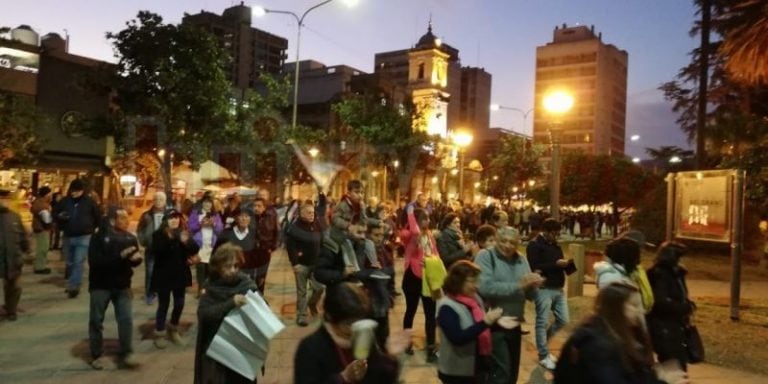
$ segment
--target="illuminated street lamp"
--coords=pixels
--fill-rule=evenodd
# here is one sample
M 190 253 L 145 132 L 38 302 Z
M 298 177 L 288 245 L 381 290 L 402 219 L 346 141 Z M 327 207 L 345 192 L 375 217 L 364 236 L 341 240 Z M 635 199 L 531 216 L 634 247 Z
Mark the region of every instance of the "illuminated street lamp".
M 640 135 L 635 134 L 630 137 L 630 141 L 634 142 L 639 141 L 641 137 L 640 136 Z
M 669 163 L 675 164 L 683 162 L 682 161 L 682 159 L 678 156 L 673 156 L 669 159 Z
M 473 137 L 469 132 L 459 131 L 454 133 L 452 138 L 454 143 L 458 146 L 459 150 L 459 200 L 464 202 L 464 165 L 465 151 L 468 146 L 472 143 Z
M 297 24 L 296 54 L 295 63 L 295 68 L 293 89 L 294 91 L 292 115 L 292 128 L 296 129 L 297 123 L 298 89 L 299 87 L 299 70 L 300 50 L 301 30 L 304 25 L 304 18 L 312 11 L 335 0 L 324 0 L 309 8 L 300 16 L 291 11 L 267 9 L 260 6 L 252 7 L 252 15 L 256 17 L 260 17 L 264 16 L 268 13 L 272 13 L 290 15 L 296 20 Z M 358 0 L 342 0 L 342 2 L 349 7 L 355 6 L 358 2 Z
M 319 153 L 319 149 L 315 148 L 317 147 L 313 147 L 308 150 L 309 155 L 313 158 L 317 157 Z
M 544 109 L 551 115 L 550 126 L 550 135 L 552 147 L 552 167 L 550 189 L 550 211 L 552 218 L 559 220 L 560 198 L 560 144 L 557 130 L 554 126 L 558 123 L 557 119 L 567 112 L 573 107 L 574 99 L 570 93 L 560 90 L 549 92 L 544 96 L 543 103 Z

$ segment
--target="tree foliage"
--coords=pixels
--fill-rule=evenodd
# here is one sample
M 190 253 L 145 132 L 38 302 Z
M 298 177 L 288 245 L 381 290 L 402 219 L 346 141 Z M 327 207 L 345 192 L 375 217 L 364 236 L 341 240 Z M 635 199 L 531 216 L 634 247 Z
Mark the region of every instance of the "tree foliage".
M 513 136 L 504 136 L 499 150 L 492 158 L 488 166 L 484 171 L 483 192 L 487 195 L 502 199 L 508 198 L 514 194 L 514 188 L 524 188 L 529 180 L 539 178 L 543 173 L 542 167 L 539 161 L 544 149 L 538 146 L 527 147 L 525 139 Z
M 193 26 L 166 24 L 160 16 L 146 11 L 140 11 L 136 18 L 126 23 L 126 28 L 116 33 L 107 33 L 118 62 L 113 73 L 107 79 L 107 85 L 116 92 L 115 103 L 119 108 L 117 124 L 103 126 L 106 131 L 101 133 L 115 135 L 118 149 L 124 151 L 156 152 L 163 148 L 167 155 L 161 158 L 163 178 L 167 189 L 170 185 L 171 153 L 175 161 L 187 160 L 196 165 L 211 158 L 213 145 L 234 143 L 248 135 L 241 125 L 233 124 L 234 117 L 230 87 L 224 71 L 228 58 L 212 34 Z M 135 148 L 136 143 L 128 140 L 134 132 L 126 132 L 124 122 L 135 116 L 147 116 L 155 119 L 155 148 Z
M 42 143 L 36 132 L 46 122 L 47 118 L 35 105 L 33 99 L 26 97 L 5 92 L 0 92 L 0 168 L 12 164 L 33 162 L 41 150 Z
M 768 24 L 765 1 L 741 0 L 696 0 L 697 7 L 711 6 L 713 21 L 713 36 L 720 36 L 721 40 L 712 42 L 709 64 L 709 84 L 707 92 L 708 107 L 703 134 L 706 139 L 707 168 L 725 168 L 740 167 L 747 170 L 747 196 L 754 202 L 760 202 L 768 198 L 768 189 L 762 186 L 764 177 L 763 169 L 768 167 L 768 159 L 761 155 L 767 149 L 768 131 L 768 85 L 763 81 L 767 63 L 766 46 L 768 35 L 764 31 Z M 693 140 L 696 133 L 699 61 L 700 49 L 691 51 L 691 62 L 680 70 L 675 80 L 663 84 L 660 88 L 673 104 L 673 110 L 679 114 L 678 122 L 682 130 Z M 694 35 L 700 32 L 701 26 L 698 22 L 692 26 L 690 33 Z
M 659 178 L 625 158 L 607 155 L 594 155 L 581 152 L 570 152 L 563 156 L 561 172 L 561 204 L 566 205 L 585 205 L 594 206 L 606 204 L 613 204 L 619 207 L 631 207 L 637 205 L 642 198 L 660 182 Z
M 750 84 L 768 84 L 768 2 L 761 0 L 739 0 L 726 3 L 716 22 L 725 37 L 718 53 L 726 58 L 725 66 L 729 73 L 735 78 Z
M 357 158 L 359 167 L 365 168 L 369 163 L 376 166 L 391 166 L 396 160 L 399 166 L 394 169 L 397 173 L 398 186 L 403 193 L 410 184 L 410 179 L 417 167 L 422 168 L 432 156 L 428 152 L 437 150 L 438 137 L 429 136 L 426 132 L 413 128 L 419 126 L 424 118 L 413 105 L 397 105 L 377 96 L 371 95 L 352 94 L 332 106 L 332 110 L 339 117 L 341 125 L 332 135 L 332 142 L 344 140 L 355 154 L 348 158 Z

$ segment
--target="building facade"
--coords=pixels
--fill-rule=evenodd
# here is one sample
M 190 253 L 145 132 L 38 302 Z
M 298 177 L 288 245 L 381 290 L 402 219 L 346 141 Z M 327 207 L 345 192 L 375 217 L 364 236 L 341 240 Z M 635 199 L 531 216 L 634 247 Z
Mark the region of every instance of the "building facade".
M 550 144 L 552 132 L 559 141 L 564 152 L 577 149 L 596 154 L 624 155 L 625 149 L 626 110 L 628 53 L 612 45 L 604 43 L 601 34 L 595 34 L 594 27 L 580 26 L 569 27 L 564 24 L 555 28 L 552 41 L 536 48 L 535 108 L 533 137 L 536 144 Z M 574 96 L 574 107 L 560 118 L 548 115 L 543 106 L 543 99 L 547 93 L 556 89 L 566 90 Z
M 430 126 L 426 131 L 440 134 L 460 130 L 466 130 L 475 134 L 489 128 L 490 116 L 491 75 L 480 68 L 461 66 L 459 50 L 445 43 L 434 34 L 430 23 L 427 31 L 412 48 L 375 54 L 374 65 L 374 73 L 387 75 L 393 82 L 409 89 L 413 97 L 414 102 L 433 106 L 424 111 Z
M 203 28 L 214 34 L 224 49 L 229 53 L 232 60 L 229 70 L 229 78 L 235 87 L 241 89 L 258 88 L 260 74 L 279 74 L 282 70 L 286 57 L 287 39 L 250 26 L 252 19 L 252 8 L 241 4 L 225 9 L 221 15 L 202 10 L 198 14 L 185 15 L 182 20 L 183 24 L 195 25 Z
M 110 108 L 110 95 L 87 85 L 88 78 L 94 75 L 108 63 L 68 53 L 68 40 L 52 32 L 41 37 L 28 26 L 22 25 L 5 37 L 0 36 L 0 91 L 30 98 L 46 118 L 37 129 L 36 133 L 42 144 L 42 151 L 34 164 L 25 164 L 13 169 L 0 170 L 0 188 L 24 186 L 34 191 L 40 186 L 47 185 L 55 190 L 59 188 L 65 189 L 73 178 L 88 177 L 95 192 L 101 196 L 107 196 L 109 185 L 109 167 L 114 150 L 112 137 L 97 139 L 90 138 L 83 131 L 86 121 L 102 117 L 108 113 Z

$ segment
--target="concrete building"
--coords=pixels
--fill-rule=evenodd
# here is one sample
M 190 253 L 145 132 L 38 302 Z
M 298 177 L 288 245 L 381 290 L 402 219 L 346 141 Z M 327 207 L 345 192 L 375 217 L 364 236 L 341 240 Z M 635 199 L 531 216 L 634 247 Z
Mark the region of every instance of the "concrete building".
M 112 138 L 93 139 L 87 136 L 83 129 L 89 120 L 102 117 L 110 111 L 110 94 L 87 87 L 86 80 L 107 63 L 68 53 L 68 40 L 55 33 L 49 33 L 39 38 L 37 33 L 28 26 L 22 25 L 5 37 L 0 36 L 0 91 L 29 97 L 48 118 L 37 129 L 37 134 L 42 142 L 42 151 L 35 164 L 26 164 L 17 168 L 2 170 L 3 175 L 1 183 L 11 180 L 19 185 L 25 185 L 33 190 L 42 185 L 49 185 L 54 188 L 66 187 L 72 178 L 88 176 L 97 193 L 106 197 L 108 185 L 108 169 L 114 150 Z
M 593 27 L 564 25 L 554 28 L 552 41 L 536 48 L 535 108 L 533 138 L 536 144 L 550 144 L 550 129 L 557 134 L 564 152 L 579 149 L 590 153 L 601 154 L 623 155 L 625 150 L 626 107 L 628 53 L 612 45 L 604 43 L 600 33 L 596 34 Z M 542 100 L 546 93 L 554 89 L 564 89 L 573 94 L 575 104 L 570 111 L 556 121 L 544 111 Z
M 226 9 L 221 15 L 202 10 L 196 14 L 183 16 L 182 23 L 200 26 L 209 31 L 217 37 L 221 44 L 230 54 L 232 61 L 229 71 L 229 77 L 234 86 L 241 89 L 254 88 L 258 86 L 259 78 L 262 73 L 277 74 L 281 72 L 286 58 L 286 51 L 288 44 L 285 38 L 252 27 L 252 9 L 241 2 L 240 4 Z
M 331 108 L 332 104 L 340 101 L 343 94 L 351 91 L 353 79 L 366 73 L 362 71 L 345 65 L 328 66 L 315 60 L 302 60 L 299 64 L 299 87 L 297 119 L 299 124 L 326 129 L 334 123 Z M 295 62 L 285 64 L 283 72 L 293 74 L 295 70 Z

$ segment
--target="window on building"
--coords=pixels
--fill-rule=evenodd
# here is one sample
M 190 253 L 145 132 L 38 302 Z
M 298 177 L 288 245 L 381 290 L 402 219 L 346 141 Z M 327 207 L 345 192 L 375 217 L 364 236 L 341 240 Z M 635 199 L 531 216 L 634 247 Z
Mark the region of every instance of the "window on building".
M 425 65 L 424 63 L 420 63 L 419 66 L 418 73 L 418 77 L 416 77 L 420 80 L 424 79 Z

